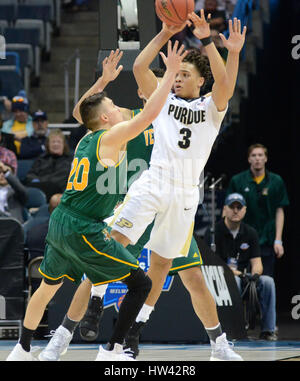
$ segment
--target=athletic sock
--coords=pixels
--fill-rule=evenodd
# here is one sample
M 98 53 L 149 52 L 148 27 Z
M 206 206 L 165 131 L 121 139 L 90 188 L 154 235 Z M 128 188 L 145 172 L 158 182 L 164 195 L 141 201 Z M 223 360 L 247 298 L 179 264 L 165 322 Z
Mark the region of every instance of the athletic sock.
M 28 352 L 30 352 L 30 346 L 35 330 L 31 330 L 26 328 L 27 327 L 22 326 L 21 335 L 19 341 L 19 342 L 24 350 Z
M 91 291 L 91 297 L 95 296 L 101 298 L 102 300 L 106 292 L 106 290 L 108 286 L 106 283 L 105 285 L 95 286 L 93 284 Z
M 76 328 L 79 323 L 79 321 L 75 321 L 70 319 L 66 314 L 62 323 L 62 326 L 68 330 L 71 334 L 73 334 Z
M 144 304 L 141 309 L 135 321 L 138 322 L 144 322 L 144 323 L 148 320 L 149 320 L 150 315 L 154 309 L 154 306 L 151 306 Z
M 210 340 L 214 342 L 216 342 L 216 338 L 222 335 L 222 330 L 220 322 L 217 326 L 209 328 L 205 328 Z

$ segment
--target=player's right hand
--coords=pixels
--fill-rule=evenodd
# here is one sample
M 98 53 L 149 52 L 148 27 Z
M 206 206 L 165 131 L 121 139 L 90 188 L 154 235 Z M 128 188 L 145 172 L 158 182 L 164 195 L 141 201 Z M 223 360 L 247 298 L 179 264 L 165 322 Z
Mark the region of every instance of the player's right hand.
M 170 35 L 174 35 L 182 31 L 187 25 L 187 21 L 184 22 L 184 23 L 178 26 L 172 25 L 168 25 L 164 23 L 163 22 L 162 31 L 169 33 Z
M 109 82 L 115 80 L 123 69 L 122 65 L 118 66 L 119 62 L 123 55 L 123 52 L 118 49 L 114 50 L 111 50 L 110 55 L 103 60 L 102 65 L 103 70 L 102 75 L 103 80 Z

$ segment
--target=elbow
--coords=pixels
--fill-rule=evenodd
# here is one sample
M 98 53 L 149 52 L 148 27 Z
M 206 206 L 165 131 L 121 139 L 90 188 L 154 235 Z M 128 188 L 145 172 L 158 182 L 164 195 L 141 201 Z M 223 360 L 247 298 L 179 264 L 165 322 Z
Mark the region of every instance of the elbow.
M 144 121 L 147 126 L 151 125 L 153 121 L 157 118 L 160 112 L 160 109 L 156 108 L 151 108 L 153 109 L 148 109 L 144 116 Z
M 140 62 L 139 58 L 137 58 L 134 63 L 133 66 L 133 73 L 134 75 L 138 74 L 144 70 L 145 70 L 145 66 Z
M 82 124 L 82 122 L 78 109 L 75 107 L 73 111 L 72 116 L 76 119 L 78 123 Z

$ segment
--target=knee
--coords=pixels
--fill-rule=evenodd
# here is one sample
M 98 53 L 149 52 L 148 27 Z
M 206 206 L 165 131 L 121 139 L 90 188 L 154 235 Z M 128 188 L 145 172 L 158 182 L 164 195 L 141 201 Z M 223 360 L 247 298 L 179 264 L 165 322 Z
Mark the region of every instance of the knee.
M 273 278 L 267 275 L 261 275 L 259 279 L 261 285 L 264 287 L 271 289 L 275 289 L 275 283 Z
M 172 259 L 170 259 L 164 258 L 153 252 L 152 252 L 151 256 L 151 260 L 150 264 L 149 271 L 154 271 L 158 274 L 161 273 L 163 274 L 169 271 L 172 265 Z
M 35 298 L 40 300 L 41 304 L 48 304 L 49 300 L 53 299 L 52 298 L 63 283 L 63 282 L 56 284 L 47 284 L 43 279 L 40 285 L 33 295 L 35 296 Z
M 150 278 L 143 270 L 139 268 L 139 269 L 132 273 L 131 275 L 125 282 L 129 290 L 138 290 L 142 292 L 149 293 L 152 287 L 152 282 Z
M 200 268 L 190 268 L 192 269 L 183 270 L 183 271 L 179 273 L 183 282 L 185 286 L 188 290 L 190 292 L 204 293 L 207 289 L 207 286 L 205 280 L 201 271 Z

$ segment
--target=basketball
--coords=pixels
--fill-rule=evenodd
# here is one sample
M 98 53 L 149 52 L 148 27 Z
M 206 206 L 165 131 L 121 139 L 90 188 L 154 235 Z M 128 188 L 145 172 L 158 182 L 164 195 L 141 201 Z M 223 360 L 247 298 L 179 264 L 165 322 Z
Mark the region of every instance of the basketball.
M 172 25 L 177 26 L 182 24 L 188 19 L 188 14 L 194 11 L 194 0 L 156 0 L 155 3 L 156 13 L 159 19 L 164 23 L 168 25 Z

